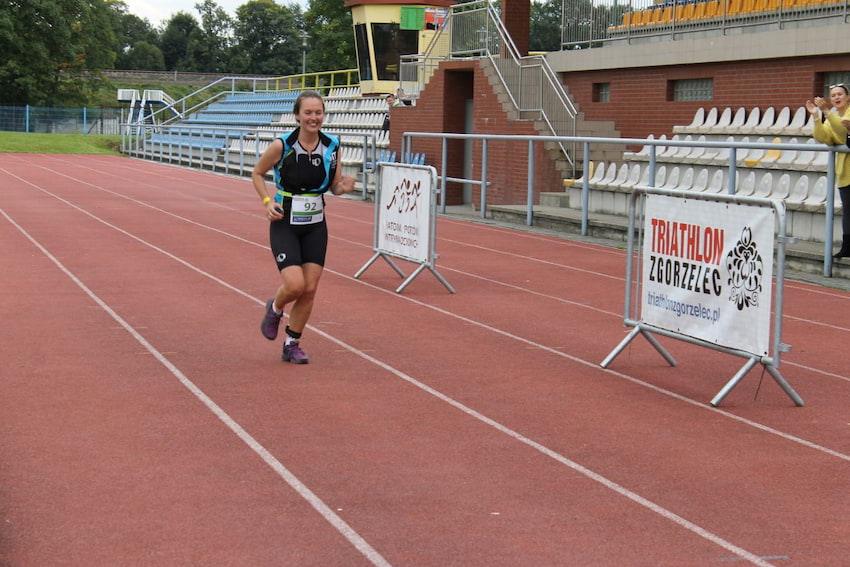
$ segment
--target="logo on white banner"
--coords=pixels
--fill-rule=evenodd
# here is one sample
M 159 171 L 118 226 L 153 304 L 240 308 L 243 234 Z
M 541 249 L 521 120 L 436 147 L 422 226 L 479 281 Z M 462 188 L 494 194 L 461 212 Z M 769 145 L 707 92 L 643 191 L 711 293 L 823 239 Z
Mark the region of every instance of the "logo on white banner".
M 763 267 L 762 258 L 752 237 L 752 229 L 748 226 L 743 229 L 741 237 L 734 248 L 727 254 L 726 265 L 729 272 L 728 284 L 731 286 L 729 299 L 736 305 L 739 311 L 751 307 L 757 307 L 759 303 L 759 297 L 762 289 Z

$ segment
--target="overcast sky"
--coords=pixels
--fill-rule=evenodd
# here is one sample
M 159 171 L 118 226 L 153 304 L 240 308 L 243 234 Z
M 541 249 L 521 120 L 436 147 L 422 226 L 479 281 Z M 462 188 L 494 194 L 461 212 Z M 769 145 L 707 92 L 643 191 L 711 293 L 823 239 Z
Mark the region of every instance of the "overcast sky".
M 157 27 L 165 20 L 169 19 L 172 14 L 181 11 L 190 12 L 197 20 L 198 14 L 193 6 L 200 0 L 124 0 L 130 13 L 144 19 L 148 19 L 153 26 Z M 231 17 L 235 17 L 235 9 L 248 0 L 216 0 L 216 4 L 225 10 Z M 307 0 L 288 0 L 284 1 L 278 0 L 282 4 L 288 4 L 293 1 L 306 8 Z

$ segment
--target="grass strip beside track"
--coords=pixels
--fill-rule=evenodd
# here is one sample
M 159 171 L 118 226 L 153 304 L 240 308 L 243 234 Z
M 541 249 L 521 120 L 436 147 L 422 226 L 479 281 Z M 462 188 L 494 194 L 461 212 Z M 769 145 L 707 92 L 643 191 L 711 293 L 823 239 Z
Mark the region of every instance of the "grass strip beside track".
M 115 135 L 49 134 L 40 134 L 13 132 L 1 132 L 0 137 L 0 153 L 35 153 L 58 154 L 103 154 L 120 155 L 119 149 L 122 137 Z

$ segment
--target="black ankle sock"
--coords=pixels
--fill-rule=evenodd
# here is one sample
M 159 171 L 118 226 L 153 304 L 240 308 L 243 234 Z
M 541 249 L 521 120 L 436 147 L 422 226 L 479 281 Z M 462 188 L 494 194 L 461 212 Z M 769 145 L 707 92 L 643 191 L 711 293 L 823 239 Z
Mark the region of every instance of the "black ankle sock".
M 302 337 L 302 333 L 296 332 L 294 331 L 287 325 L 285 330 L 286 334 L 294 340 L 298 340 Z

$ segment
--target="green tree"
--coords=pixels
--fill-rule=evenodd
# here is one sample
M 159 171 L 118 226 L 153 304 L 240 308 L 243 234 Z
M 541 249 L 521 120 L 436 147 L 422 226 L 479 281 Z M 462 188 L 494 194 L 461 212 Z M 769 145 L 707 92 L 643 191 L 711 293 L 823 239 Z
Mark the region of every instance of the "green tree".
M 193 16 L 188 13 L 180 11 L 173 15 L 165 25 L 161 38 L 160 45 L 165 65 L 167 70 L 190 71 L 195 70 L 195 63 L 191 58 L 189 48 L 190 38 L 201 33 L 201 29 Z
M 116 41 L 118 54 L 115 63 L 115 69 L 161 70 L 165 70 L 162 53 L 159 47 L 159 34 L 147 20 L 126 12 L 126 7 L 122 1 L 113 3 L 113 9 L 116 13 L 115 24 Z
M 115 40 L 110 9 L 105 0 L 0 0 L 0 101 L 13 104 L 49 105 L 78 104 L 84 101 L 100 80 L 97 69 L 112 68 L 115 57 Z
M 556 51 L 561 49 L 561 0 L 546 0 L 542 2 L 535 1 L 531 2 L 529 49 L 533 51 Z
M 213 0 L 204 0 L 194 5 L 201 17 L 201 29 L 192 32 L 188 46 L 189 58 L 193 63 L 196 71 L 226 73 L 230 71 L 230 51 L 232 40 L 233 21 L 221 7 Z
M 307 55 L 307 67 L 309 71 L 321 71 L 356 68 L 356 55 L 351 11 L 341 0 L 310 0 L 309 5 L 304 15 L 305 29 L 309 35 Z
M 122 66 L 115 68 L 126 69 L 156 71 L 166 70 L 162 52 L 159 47 L 146 41 L 138 41 L 122 55 Z
M 238 59 L 243 66 L 238 70 L 245 73 L 271 75 L 286 75 L 300 73 L 301 63 L 301 45 L 300 32 L 302 28 L 302 15 L 299 5 L 282 6 L 271 0 L 250 0 L 236 9 L 235 35 L 239 54 Z

